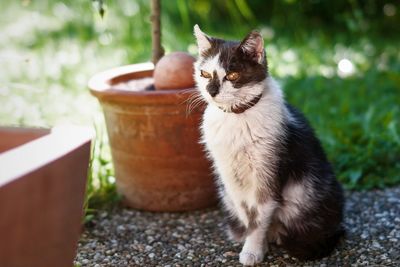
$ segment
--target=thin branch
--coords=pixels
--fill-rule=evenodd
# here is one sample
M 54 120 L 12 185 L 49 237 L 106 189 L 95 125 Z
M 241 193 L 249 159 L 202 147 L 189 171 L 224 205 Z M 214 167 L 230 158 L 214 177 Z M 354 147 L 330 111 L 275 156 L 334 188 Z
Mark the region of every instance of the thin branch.
M 155 65 L 164 54 L 164 50 L 162 46 L 161 45 L 161 27 L 160 8 L 161 10 L 160 0 L 152 0 L 151 3 L 151 18 L 150 18 L 152 26 L 152 61 Z

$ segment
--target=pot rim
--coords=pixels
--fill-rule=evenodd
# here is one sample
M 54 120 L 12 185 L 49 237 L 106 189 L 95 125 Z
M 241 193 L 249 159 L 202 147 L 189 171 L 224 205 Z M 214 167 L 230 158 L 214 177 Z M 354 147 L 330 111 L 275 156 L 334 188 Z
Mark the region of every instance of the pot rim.
M 102 102 L 124 102 L 140 104 L 172 104 L 170 103 L 181 104 L 189 97 L 196 92 L 196 88 L 179 89 L 173 90 L 131 91 L 123 89 L 119 89 L 114 86 L 116 84 L 138 78 L 152 77 L 154 69 L 154 64 L 150 62 L 136 64 L 126 65 L 109 69 L 98 73 L 91 77 L 88 84 L 91 94 L 98 98 Z

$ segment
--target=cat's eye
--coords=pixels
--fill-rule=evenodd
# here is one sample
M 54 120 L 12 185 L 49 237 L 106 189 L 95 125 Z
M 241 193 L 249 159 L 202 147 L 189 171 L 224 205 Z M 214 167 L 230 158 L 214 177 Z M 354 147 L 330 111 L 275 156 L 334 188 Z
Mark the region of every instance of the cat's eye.
M 230 72 L 230 73 L 226 75 L 226 79 L 230 81 L 234 81 L 238 79 L 239 77 L 240 76 L 238 72 Z
M 205 71 L 201 70 L 201 77 L 203 77 L 209 79 L 211 78 L 211 74 Z

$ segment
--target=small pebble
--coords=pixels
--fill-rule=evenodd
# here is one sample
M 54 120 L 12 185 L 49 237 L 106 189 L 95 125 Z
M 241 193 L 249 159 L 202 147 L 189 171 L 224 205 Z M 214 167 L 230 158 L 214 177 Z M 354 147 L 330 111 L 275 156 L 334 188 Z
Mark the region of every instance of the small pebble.
M 237 256 L 237 253 L 236 253 L 232 251 L 228 251 L 224 253 L 223 256 L 226 257 L 232 257 Z

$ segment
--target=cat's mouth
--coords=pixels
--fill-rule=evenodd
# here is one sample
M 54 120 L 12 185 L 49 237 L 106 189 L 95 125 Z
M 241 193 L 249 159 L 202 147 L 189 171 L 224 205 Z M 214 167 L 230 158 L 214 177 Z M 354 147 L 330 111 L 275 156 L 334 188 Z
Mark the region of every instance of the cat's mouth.
M 215 97 L 210 101 L 212 101 L 214 105 L 215 105 L 222 110 L 231 110 L 235 105 L 234 100 L 236 100 L 232 97 Z

